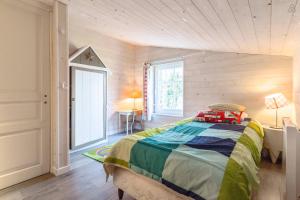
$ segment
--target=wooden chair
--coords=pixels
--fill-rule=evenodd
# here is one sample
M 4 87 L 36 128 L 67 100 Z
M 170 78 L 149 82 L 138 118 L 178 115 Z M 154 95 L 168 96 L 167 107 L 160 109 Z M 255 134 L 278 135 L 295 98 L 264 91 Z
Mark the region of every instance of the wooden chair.
M 138 110 L 137 112 L 136 110 L 132 118 L 131 127 L 131 135 L 133 132 L 135 124 L 139 124 L 141 128 L 140 129 L 141 131 L 144 130 L 144 121 L 143 114 L 142 110 Z

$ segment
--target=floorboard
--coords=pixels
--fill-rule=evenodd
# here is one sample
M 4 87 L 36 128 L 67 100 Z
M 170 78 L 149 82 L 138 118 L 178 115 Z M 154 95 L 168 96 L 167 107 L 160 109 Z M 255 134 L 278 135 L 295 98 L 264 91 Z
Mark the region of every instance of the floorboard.
M 72 171 L 58 177 L 47 174 L 13 186 L 0 191 L 0 200 L 78 200 L 118 200 L 117 188 L 113 184 L 111 179 L 106 183 L 106 176 L 101 163 L 93 160 L 82 155 L 82 152 L 77 152 L 71 155 Z M 281 166 L 280 164 L 273 164 L 267 160 L 262 160 L 261 167 L 259 174 L 261 178 L 261 182 L 257 191 L 253 193 L 253 200 L 264 200 L 269 199 L 276 200 L 280 200 L 281 192 L 281 183 L 282 179 Z M 124 135 L 116 135 L 109 138 L 109 143 L 113 143 L 120 139 Z M 123 200 L 132 200 L 134 199 L 125 193 Z

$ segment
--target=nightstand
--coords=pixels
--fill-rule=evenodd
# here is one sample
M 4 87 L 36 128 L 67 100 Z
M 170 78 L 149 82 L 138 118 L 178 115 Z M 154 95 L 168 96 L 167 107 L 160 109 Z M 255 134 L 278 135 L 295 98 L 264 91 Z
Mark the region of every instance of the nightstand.
M 264 130 L 265 137 L 264 138 L 264 147 L 269 150 L 270 158 L 271 156 L 272 163 L 276 163 L 280 153 L 281 152 L 283 151 L 283 131 L 281 128 L 279 129 L 272 128 L 267 126 L 263 126 Z

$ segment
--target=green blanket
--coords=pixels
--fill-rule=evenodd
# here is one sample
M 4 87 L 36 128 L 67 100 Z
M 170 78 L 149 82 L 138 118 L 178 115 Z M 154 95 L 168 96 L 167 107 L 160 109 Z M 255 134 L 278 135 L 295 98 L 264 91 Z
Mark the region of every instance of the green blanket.
M 177 192 L 195 199 L 203 200 L 204 199 L 239 200 L 250 199 L 251 192 L 252 188 L 258 185 L 259 181 L 257 174 L 264 134 L 261 126 L 258 122 L 254 121 L 241 125 L 224 124 L 220 123 L 216 124 L 211 123 L 195 122 L 190 119 L 188 119 L 164 127 L 151 129 L 128 136 L 121 140 L 113 147 L 111 152 L 104 162 L 104 167 L 107 173 L 111 173 L 111 169 L 115 166 L 129 168 L 135 172 L 143 175 L 158 181 Z

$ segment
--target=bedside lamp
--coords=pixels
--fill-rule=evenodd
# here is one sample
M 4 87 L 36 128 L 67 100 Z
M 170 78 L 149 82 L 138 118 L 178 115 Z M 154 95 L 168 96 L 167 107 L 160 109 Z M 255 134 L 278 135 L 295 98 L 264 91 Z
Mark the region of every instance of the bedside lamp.
M 136 99 L 138 99 L 142 97 L 142 95 L 141 91 L 137 90 L 133 90 L 130 95 L 130 98 L 133 99 L 133 110 L 136 110 Z
M 265 97 L 265 102 L 267 109 L 276 109 L 276 124 L 275 128 L 278 128 L 277 120 L 278 118 L 278 108 L 280 108 L 288 105 L 287 99 L 285 97 L 282 93 L 275 93 L 277 94 L 272 94 Z

